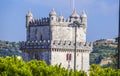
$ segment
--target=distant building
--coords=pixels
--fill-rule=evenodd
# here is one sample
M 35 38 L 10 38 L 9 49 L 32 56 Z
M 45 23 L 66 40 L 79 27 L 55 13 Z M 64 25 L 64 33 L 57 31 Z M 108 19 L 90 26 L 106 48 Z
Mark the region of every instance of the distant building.
M 106 39 L 106 43 L 107 42 L 115 43 L 117 41 L 114 39 Z
M 117 41 L 114 39 L 101 39 L 99 40 L 94 41 L 97 42 L 108 42 L 115 43 Z
M 97 40 L 94 42 L 93 43 L 94 47 L 95 45 L 100 46 L 105 46 L 117 48 L 117 44 L 118 44 L 115 39 L 99 39 L 101 40 Z
M 27 37 L 27 41 L 23 42 L 21 42 L 20 47 L 20 48 L 24 53 L 24 60 L 27 61 L 34 59 L 42 60 L 46 61 L 47 64 L 53 64 L 51 65 L 59 64 L 61 63 L 63 67 L 64 67 L 67 69 L 73 69 L 74 67 L 74 51 L 75 45 L 74 47 L 75 41 L 75 27 L 73 27 L 77 24 L 73 23 L 76 21 L 78 23 L 77 26 L 77 34 L 76 41 L 77 39 L 76 45 L 77 43 L 76 50 L 77 48 L 76 57 L 76 69 L 79 70 L 83 70 L 87 72 L 89 69 L 89 55 L 92 50 L 92 44 L 87 42 L 86 41 L 87 20 L 87 16 L 84 10 L 81 15 L 80 17 L 77 13 L 75 9 L 71 15 L 70 15 L 69 19 L 65 19 L 62 15 L 62 14 L 59 16 L 58 17 L 54 9 L 51 9 L 53 10 L 49 13 L 49 17 L 45 18 L 41 18 L 37 19 L 33 18 L 33 16 L 31 12 L 29 10 L 26 16 L 26 27 Z

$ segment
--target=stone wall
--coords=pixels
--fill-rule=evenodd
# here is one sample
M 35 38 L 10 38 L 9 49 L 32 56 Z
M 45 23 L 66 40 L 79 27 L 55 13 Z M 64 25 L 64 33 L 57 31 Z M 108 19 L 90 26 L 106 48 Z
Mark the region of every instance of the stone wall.
M 30 41 L 35 40 L 50 40 L 50 26 L 41 26 L 37 27 L 30 27 Z
M 65 27 L 61 25 L 59 26 L 51 26 L 52 36 L 52 40 L 65 40 L 63 41 L 67 40 L 74 41 L 75 39 L 75 28 L 73 27 L 69 27 L 67 26 Z M 82 27 L 77 27 L 77 41 L 82 42 L 86 42 L 86 34 L 85 29 L 81 28 Z
M 64 67 L 67 69 L 74 69 L 74 51 L 72 50 L 68 50 L 60 49 L 62 50 L 52 49 L 51 54 L 51 64 L 54 65 L 59 64 L 57 65 L 61 64 L 63 68 Z M 84 70 L 84 71 L 88 72 L 89 68 L 89 53 L 91 52 L 86 52 L 82 51 L 80 52 L 76 52 L 76 69 L 79 70 Z M 70 60 L 66 60 L 67 54 L 71 54 L 71 60 L 69 61 Z
M 50 62 L 51 58 L 51 53 L 50 49 L 25 49 L 24 51 L 23 58 L 25 61 L 29 61 L 35 59 L 39 60 L 43 60 L 46 61 L 47 65 L 48 64 L 52 63 Z
M 30 39 L 30 41 L 35 40 L 62 40 L 66 41 L 64 40 L 74 41 L 75 37 L 75 28 L 73 27 L 63 27 L 62 25 L 60 26 L 42 26 L 34 27 L 30 27 L 30 31 L 27 32 L 31 33 L 28 35 L 31 35 L 26 37 L 31 37 L 26 39 Z M 82 42 L 86 42 L 86 34 L 85 29 L 78 27 L 77 30 L 77 41 Z

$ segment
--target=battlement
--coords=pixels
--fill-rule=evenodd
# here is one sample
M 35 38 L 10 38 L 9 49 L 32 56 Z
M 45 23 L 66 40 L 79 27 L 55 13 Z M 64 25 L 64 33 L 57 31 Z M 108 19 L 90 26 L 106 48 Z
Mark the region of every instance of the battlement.
M 61 25 L 62 22 L 63 25 L 67 25 L 66 26 L 74 22 L 75 21 L 77 21 L 81 24 L 85 24 L 83 25 L 87 26 L 87 16 L 84 10 L 81 15 L 77 14 L 76 10 L 73 10 L 72 14 L 70 15 L 68 19 L 65 19 L 63 15 L 62 17 L 62 14 L 58 16 L 57 15 L 54 9 L 53 8 L 49 14 L 49 17 L 39 18 L 37 19 L 33 18 L 33 16 L 31 12 L 29 10 L 26 16 L 26 26 L 41 26 L 45 25 L 43 26 L 56 25 Z
M 58 23 L 73 23 L 75 21 L 76 21 L 76 20 L 74 20 L 69 19 L 71 18 L 65 19 L 66 18 L 60 19 L 59 20 L 59 16 L 56 21 Z M 78 23 L 79 21 L 81 24 L 81 19 L 79 19 L 81 18 L 77 19 Z
M 59 41 L 55 40 L 51 42 L 51 48 L 61 48 L 70 49 L 74 49 L 75 45 L 74 47 L 75 43 L 75 42 L 71 41 Z M 77 49 L 91 50 L 92 48 L 92 43 L 84 42 L 76 42 L 76 48 Z
M 35 26 L 44 25 L 48 25 L 50 20 L 50 18 L 48 17 L 44 17 L 46 18 L 40 18 L 36 19 L 34 17 L 29 23 L 30 26 L 34 26 L 37 25 Z
M 35 48 L 33 49 L 44 48 L 42 49 L 49 48 L 55 48 L 64 49 L 62 48 L 67 49 L 74 49 L 74 46 L 75 42 L 71 41 L 62 41 L 54 40 L 55 41 L 46 40 L 40 41 L 42 40 L 38 41 L 29 41 L 23 42 L 25 41 L 21 42 L 20 43 L 20 49 L 31 49 Z M 80 50 L 84 49 L 85 50 L 92 50 L 92 43 L 84 42 L 77 42 L 76 45 L 76 49 Z
M 49 17 L 45 17 L 43 18 L 34 18 L 30 21 L 29 22 L 29 26 L 37 26 L 50 25 L 50 18 Z M 55 22 L 57 24 L 61 23 L 66 24 L 70 24 L 73 23 L 74 20 L 69 19 L 71 18 L 65 19 L 66 18 L 60 19 L 58 16 Z M 78 21 L 81 22 L 80 18 Z M 68 25 L 66 25 L 66 26 L 67 26 Z

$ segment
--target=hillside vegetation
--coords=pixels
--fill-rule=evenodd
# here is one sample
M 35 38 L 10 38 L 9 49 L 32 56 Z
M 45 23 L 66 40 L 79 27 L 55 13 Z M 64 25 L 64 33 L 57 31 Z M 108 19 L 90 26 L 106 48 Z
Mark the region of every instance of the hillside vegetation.
M 19 46 L 17 42 L 1 41 L 0 39 L 0 56 L 4 56 L 2 57 L 8 56 L 17 55 L 21 55 L 22 54 L 20 50 L 19 51 Z
M 98 64 L 104 67 L 114 66 L 113 65 L 115 64 L 114 57 L 116 55 L 117 51 L 117 42 L 113 41 L 108 40 L 110 41 L 108 41 L 104 39 L 105 40 L 98 40 L 93 43 L 93 50 L 91 54 L 90 55 L 90 64 Z

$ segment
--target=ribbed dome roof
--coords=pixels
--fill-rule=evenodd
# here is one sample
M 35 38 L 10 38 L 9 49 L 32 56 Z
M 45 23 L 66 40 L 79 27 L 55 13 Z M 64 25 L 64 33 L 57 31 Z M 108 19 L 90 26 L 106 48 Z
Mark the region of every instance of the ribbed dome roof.
M 56 16 L 56 13 L 54 9 L 53 8 L 49 15 L 52 16 Z
M 81 17 L 87 17 L 86 13 L 84 12 L 86 11 L 82 11 Z
M 25 15 L 27 16 L 31 16 L 32 17 L 33 16 L 31 12 L 32 11 L 27 11 L 29 12 Z
M 74 18 L 76 17 L 77 19 L 79 16 L 76 11 L 75 8 L 71 16 L 69 17 Z

